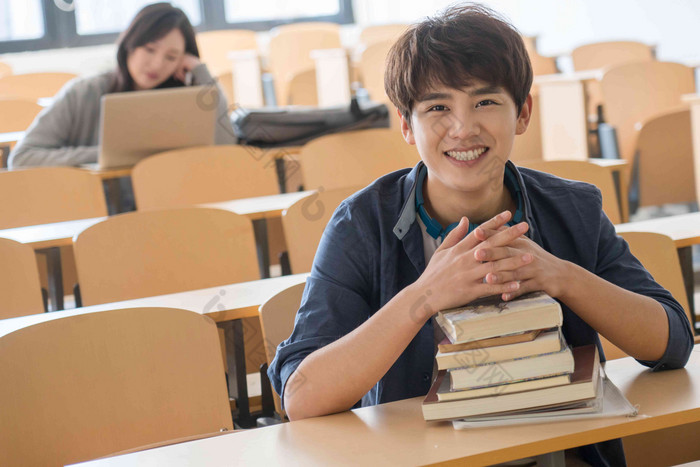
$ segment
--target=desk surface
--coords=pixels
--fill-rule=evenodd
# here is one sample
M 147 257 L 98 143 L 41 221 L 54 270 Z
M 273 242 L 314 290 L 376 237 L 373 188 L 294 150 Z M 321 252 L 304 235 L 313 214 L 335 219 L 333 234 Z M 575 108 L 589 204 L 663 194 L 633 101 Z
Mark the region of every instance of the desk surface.
M 30 245 L 35 249 L 72 245 L 72 237 L 107 217 L 85 219 L 0 230 L 0 238 L 7 238 Z M 266 218 L 279 217 L 284 209 L 286 209 L 297 201 L 309 195 L 313 191 L 307 191 L 229 201 L 217 203 L 210 203 L 203 206 L 229 210 L 253 220 Z
M 0 133 L 0 143 L 14 143 L 18 141 L 23 137 L 25 132 L 24 131 L 20 131 L 18 132 L 12 132 Z
M 700 212 L 665 217 L 616 225 L 616 232 L 645 231 L 654 232 L 664 234 L 672 238 L 678 248 L 688 247 L 700 243 Z
M 81 464 L 88 466 L 230 465 L 326 465 L 330 464 L 379 465 L 419 465 L 439 463 L 488 464 L 507 461 L 615 438 L 700 421 L 700 350 L 694 350 L 686 369 L 653 373 L 630 358 L 607 362 L 606 367 L 609 376 L 634 405 L 640 405 L 640 416 L 633 418 L 621 417 L 456 431 L 448 422 L 424 422 L 421 413 L 421 398 L 417 398 L 316 418 L 164 447 Z
M 90 306 L 62 311 L 52 312 L 0 320 L 0 337 L 22 328 L 35 324 L 64 317 L 116 309 L 147 307 L 168 307 L 184 309 L 205 315 L 218 322 L 258 316 L 258 310 L 260 305 L 273 295 L 289 287 L 304 282 L 309 273 L 300 274 L 227 285 L 191 291 L 104 304 Z

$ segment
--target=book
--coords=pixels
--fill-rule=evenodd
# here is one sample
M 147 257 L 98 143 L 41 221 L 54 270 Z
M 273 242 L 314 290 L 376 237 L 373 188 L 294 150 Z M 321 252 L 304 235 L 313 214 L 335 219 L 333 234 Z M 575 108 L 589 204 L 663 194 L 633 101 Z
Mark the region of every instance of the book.
M 435 358 L 439 369 L 448 369 L 480 365 L 535 355 L 553 353 L 561 350 L 566 346 L 559 327 L 539 335 L 536 339 L 528 341 L 484 348 L 478 347 L 472 349 L 452 352 L 444 352 L 438 351 Z
M 533 379 L 524 381 L 508 383 L 502 385 L 463 390 L 451 390 L 449 378 L 443 378 L 440 387 L 438 388 L 437 395 L 439 401 L 466 399 L 519 392 L 569 384 L 571 380 L 570 374 Z
M 447 374 L 447 370 L 440 370 L 436 379 L 422 404 L 422 409 L 425 420 L 452 420 L 479 415 L 494 414 L 539 407 L 553 407 L 559 405 L 596 398 L 600 370 L 600 366 L 597 348 L 594 344 L 573 349 L 575 365 L 570 384 L 519 392 L 500 394 L 484 397 L 439 402 L 437 392 Z
M 583 412 L 579 408 L 566 409 L 566 408 L 556 411 L 536 413 L 527 413 L 511 416 L 489 416 L 468 418 L 453 421 L 453 428 L 458 429 L 464 429 L 527 424 L 538 423 L 544 423 L 560 421 L 579 420 L 620 416 L 636 417 L 639 411 L 629 402 L 615 385 L 606 377 L 601 377 L 602 387 L 596 399 L 600 398 L 600 402 L 595 404 L 596 410 Z
M 561 308 L 558 302 L 543 292 L 534 292 L 517 298 L 511 301 L 502 301 L 500 296 L 486 297 L 475 301 L 462 307 L 439 311 L 434 318 L 452 344 L 468 342 L 527 331 L 557 327 L 561 326 L 563 319 Z
M 438 345 L 438 352 L 451 352 L 481 348 L 487 348 L 502 345 L 512 344 L 530 341 L 536 338 L 543 330 L 532 330 L 534 331 L 529 331 L 479 340 L 452 344 L 446 336 Z
M 574 371 L 574 359 L 571 349 L 567 347 L 559 351 L 540 355 L 536 355 L 504 361 L 495 362 L 487 364 L 447 370 L 450 378 L 452 390 L 493 386 L 511 382 L 571 373 Z

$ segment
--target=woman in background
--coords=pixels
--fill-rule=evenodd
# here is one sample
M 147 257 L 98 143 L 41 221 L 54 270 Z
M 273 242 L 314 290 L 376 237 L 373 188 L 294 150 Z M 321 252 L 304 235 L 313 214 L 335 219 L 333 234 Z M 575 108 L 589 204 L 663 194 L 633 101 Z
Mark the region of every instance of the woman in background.
M 191 24 L 183 11 L 167 3 L 158 3 L 144 7 L 118 39 L 117 68 L 112 71 L 93 76 L 75 79 L 65 85 L 54 98 L 53 104 L 40 113 L 10 155 L 9 168 L 36 166 L 76 166 L 97 161 L 99 140 L 100 104 L 102 96 L 109 93 L 167 88 L 187 85 L 216 85 L 206 66 L 200 62 L 194 31 Z M 215 138 L 216 144 L 230 144 L 236 141 L 228 118 L 219 118 L 227 113 L 227 104 L 223 95 L 216 87 L 212 87 L 211 99 L 218 99 L 217 120 Z

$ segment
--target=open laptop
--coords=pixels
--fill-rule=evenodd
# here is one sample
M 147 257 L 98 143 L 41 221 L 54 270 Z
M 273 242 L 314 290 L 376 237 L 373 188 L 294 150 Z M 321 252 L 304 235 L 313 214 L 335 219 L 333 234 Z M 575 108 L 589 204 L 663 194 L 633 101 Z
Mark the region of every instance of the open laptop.
M 192 86 L 166 89 L 106 94 L 101 101 L 100 146 L 97 163 L 82 165 L 92 169 L 107 169 L 132 166 L 144 158 L 162 151 L 192 146 L 214 144 L 215 119 L 217 106 L 211 103 L 210 94 L 204 86 Z

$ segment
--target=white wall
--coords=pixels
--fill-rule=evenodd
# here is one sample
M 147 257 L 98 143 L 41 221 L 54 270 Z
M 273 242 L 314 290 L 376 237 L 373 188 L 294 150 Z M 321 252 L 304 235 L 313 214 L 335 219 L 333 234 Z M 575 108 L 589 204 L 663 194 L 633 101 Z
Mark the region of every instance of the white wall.
M 660 60 L 677 61 L 692 65 L 700 64 L 700 0 L 488 0 L 484 2 L 508 17 L 523 34 L 537 36 L 539 52 L 544 55 L 563 55 L 578 45 L 590 42 L 625 39 L 639 41 L 657 46 L 657 56 Z M 95 73 L 114 67 L 114 45 L 3 55 L 0 59 L 12 65 L 16 73 L 39 71 L 66 71 L 80 73 Z M 399 22 L 415 22 L 453 3 L 445 0 L 353 0 L 357 25 L 343 27 L 342 39 L 345 44 L 352 45 L 363 25 Z M 265 34 L 260 35 L 261 43 L 267 43 Z

